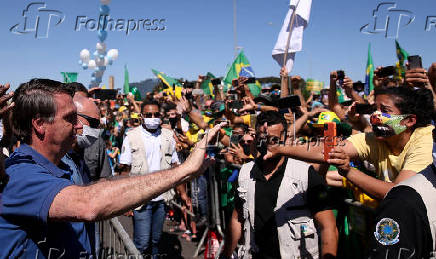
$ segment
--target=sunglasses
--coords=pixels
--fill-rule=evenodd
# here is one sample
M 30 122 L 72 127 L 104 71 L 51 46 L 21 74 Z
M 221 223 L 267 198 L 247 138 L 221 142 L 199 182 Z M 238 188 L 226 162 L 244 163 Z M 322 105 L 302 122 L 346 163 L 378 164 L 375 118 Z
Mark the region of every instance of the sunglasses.
M 77 115 L 82 117 L 88 121 L 90 127 L 93 128 L 99 128 L 100 122 L 100 120 L 80 113 L 77 114 Z
M 162 115 L 158 112 L 154 112 L 156 113 L 144 113 L 144 117 L 147 118 L 153 118 L 151 117 L 160 118 L 161 116 Z

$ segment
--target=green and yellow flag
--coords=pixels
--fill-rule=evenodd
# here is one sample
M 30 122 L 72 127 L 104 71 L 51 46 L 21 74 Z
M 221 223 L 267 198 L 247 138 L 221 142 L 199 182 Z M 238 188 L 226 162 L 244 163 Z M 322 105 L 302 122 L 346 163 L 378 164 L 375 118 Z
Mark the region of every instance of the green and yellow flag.
M 140 93 L 136 87 L 130 87 L 129 80 L 129 75 L 127 67 L 127 65 L 125 65 L 124 70 L 124 77 L 123 93 L 125 94 L 132 93 L 134 96 L 136 101 L 141 101 L 142 98 Z
M 165 92 L 166 92 L 171 95 L 175 95 L 177 98 L 181 98 L 182 83 L 179 81 L 173 78 L 166 75 L 165 73 L 152 69 L 152 71 L 155 75 L 157 77 L 169 88 L 162 90 Z M 174 85 L 174 90 L 173 88 Z
M 398 58 L 398 62 L 396 64 L 397 71 L 396 78 L 400 80 L 404 77 L 406 69 L 404 65 L 404 61 L 408 59 L 409 54 L 403 49 L 400 46 L 397 40 L 395 40 L 396 48 L 396 53 Z
M 368 56 L 366 69 L 366 73 L 364 90 L 364 94 L 367 96 L 369 95 L 374 88 L 373 80 L 374 72 L 374 67 L 371 52 L 371 46 L 369 43 L 368 50 Z
M 211 79 L 213 79 L 216 77 L 211 73 L 209 71 L 206 75 L 207 79 L 203 81 L 201 85 L 201 89 L 203 89 L 205 95 L 213 95 L 213 86 L 211 82 Z
M 78 74 L 77 72 L 61 72 L 62 76 L 63 74 L 63 79 L 64 83 L 68 83 L 77 82 L 77 78 Z
M 256 77 L 253 70 L 248 60 L 244 54 L 242 50 L 235 59 L 232 65 L 229 69 L 223 81 L 225 85 L 224 86 L 226 92 L 228 87 L 231 87 L 232 80 L 242 76 L 248 78 L 252 77 Z M 261 85 L 257 80 L 256 83 L 248 85 L 252 94 L 255 96 L 259 95 L 261 91 Z

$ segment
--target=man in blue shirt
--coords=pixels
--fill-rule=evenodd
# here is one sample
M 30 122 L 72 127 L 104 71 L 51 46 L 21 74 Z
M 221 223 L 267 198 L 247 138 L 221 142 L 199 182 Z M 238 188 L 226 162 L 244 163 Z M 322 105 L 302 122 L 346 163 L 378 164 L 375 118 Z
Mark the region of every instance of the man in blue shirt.
M 82 127 L 78 122 L 76 108 L 73 102 L 71 90 L 62 83 L 46 79 L 34 79 L 19 86 L 13 98 L 15 104 L 11 114 L 13 131 L 22 141 L 23 145 L 14 152 L 5 164 L 9 180 L 2 193 L 0 221 L 0 258 L 51 258 L 55 257 L 72 258 L 90 258 L 94 252 L 83 223 L 106 219 L 119 215 L 144 203 L 175 186 L 187 182 L 208 166 L 209 162 L 204 159 L 206 145 L 215 135 L 221 125 L 210 130 L 208 135 L 199 143 L 184 164 L 172 169 L 159 171 L 148 175 L 133 177 L 127 177 L 115 180 L 103 181 L 87 186 L 73 185 L 68 167 L 60 161 L 73 144 L 78 129 Z

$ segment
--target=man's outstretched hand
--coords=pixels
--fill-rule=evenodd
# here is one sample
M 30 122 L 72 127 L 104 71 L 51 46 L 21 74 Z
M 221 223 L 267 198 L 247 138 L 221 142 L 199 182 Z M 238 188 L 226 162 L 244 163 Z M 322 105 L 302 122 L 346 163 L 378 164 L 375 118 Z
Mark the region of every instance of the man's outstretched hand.
M 7 90 L 10 88 L 10 84 L 8 83 L 4 84 L 6 85 L 0 85 L 0 116 L 2 116 L 6 114 L 14 105 L 14 103 L 7 104 L 8 100 L 13 97 L 14 93 L 12 92 L 6 94 Z
M 228 123 L 223 122 L 208 130 L 202 140 L 197 143 L 194 149 L 186 160 L 181 166 L 185 168 L 182 169 L 187 170 L 189 176 L 198 175 L 204 172 L 210 165 L 214 163 L 214 159 L 205 159 L 206 149 L 209 142 L 215 137 L 222 127 Z

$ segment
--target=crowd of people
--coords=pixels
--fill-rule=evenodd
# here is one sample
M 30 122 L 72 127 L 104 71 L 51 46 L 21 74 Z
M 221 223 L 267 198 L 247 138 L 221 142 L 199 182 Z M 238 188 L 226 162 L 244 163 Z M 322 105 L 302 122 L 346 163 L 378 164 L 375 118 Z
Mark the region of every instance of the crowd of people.
M 208 200 L 208 167 L 215 167 L 219 182 L 220 208 L 225 220 L 224 246 L 219 258 L 432 258 L 436 240 L 435 219 L 436 169 L 433 164 L 436 81 L 436 62 L 428 70 L 421 68 L 407 69 L 404 74 L 384 75 L 382 66 L 376 69 L 373 77 L 374 90 L 365 96 L 362 84 L 357 84 L 342 71 L 331 71 L 329 88 L 304 95 L 304 80 L 298 76 L 289 77 L 285 67 L 280 70 L 281 85 L 263 86 L 260 95 L 254 97 L 244 76 L 234 79 L 230 88 L 216 83 L 210 96 L 199 90 L 206 77 L 200 75 L 193 85 L 186 84 L 180 96 L 176 96 L 169 85 L 167 90 L 150 92 L 140 102 L 131 94 L 118 94 L 115 100 L 94 99 L 93 92 L 79 83 L 62 83 L 47 79 L 34 79 L 20 85 L 14 93 L 7 93 L 9 85 L 0 86 L 0 103 L 2 119 L 2 155 L 0 171 L 0 258 L 49 258 L 54 249 L 66 258 L 96 257 L 99 253 L 99 234 L 94 222 L 120 215 L 132 216 L 134 225 L 134 244 L 142 254 L 159 255 L 159 244 L 165 219 L 174 220 L 172 231 L 182 231 L 187 241 L 197 241 L 200 233 L 210 222 Z M 333 142 L 328 142 L 325 133 L 331 133 L 330 127 L 334 128 Z M 338 90 L 344 92 L 345 100 L 338 100 Z

